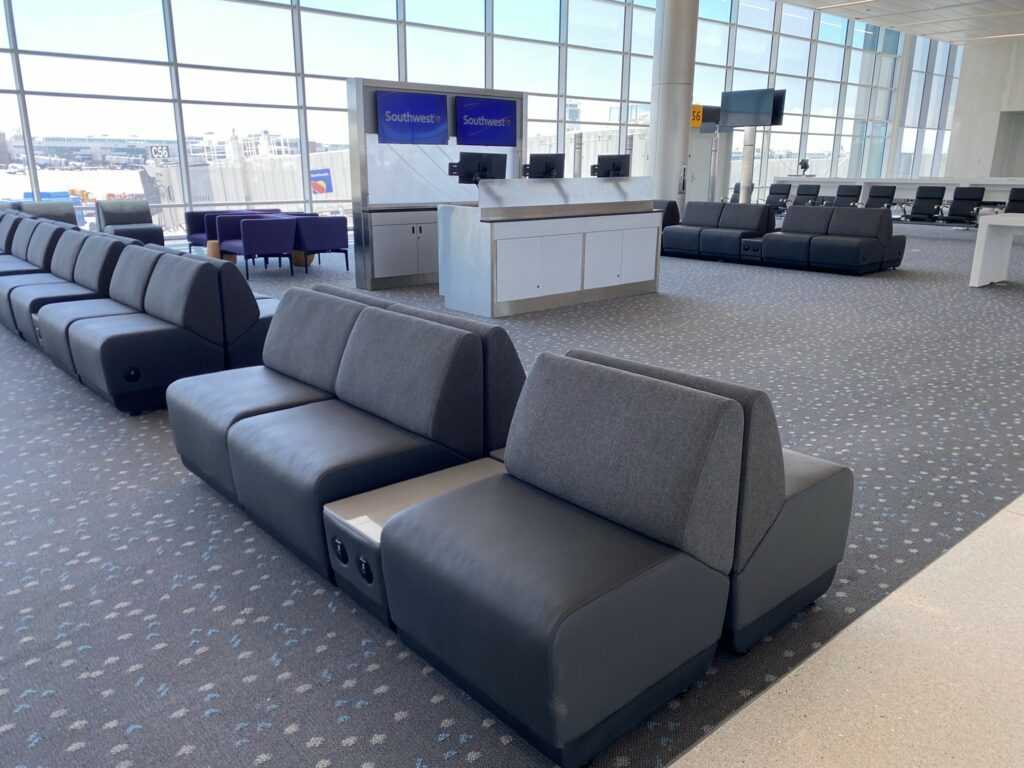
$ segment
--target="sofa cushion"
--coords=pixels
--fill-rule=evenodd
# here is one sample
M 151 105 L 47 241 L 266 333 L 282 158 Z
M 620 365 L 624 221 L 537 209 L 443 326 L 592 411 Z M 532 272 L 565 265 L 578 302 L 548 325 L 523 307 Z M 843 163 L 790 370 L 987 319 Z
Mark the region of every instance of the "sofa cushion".
M 456 328 L 385 310 L 366 307 L 356 321 L 342 356 L 334 390 L 340 399 L 412 432 L 440 443 L 460 455 L 471 458 L 479 457 L 483 451 L 483 373 L 482 344 L 479 336 Z
M 334 399 L 241 419 L 228 430 L 228 447 L 234 485 L 239 499 L 249 516 L 326 578 L 330 578 L 330 562 L 323 529 L 322 508 L 325 503 L 459 464 L 462 459 L 442 446 Z
M 5 213 L 0 216 L 0 254 L 6 253 L 10 252 L 13 240 L 17 229 L 20 223 L 26 219 L 14 213 Z
M 36 227 L 34 231 L 26 253 L 26 259 L 29 263 L 46 271 L 50 269 L 52 258 L 58 242 L 66 230 L 55 222 L 41 221 Z
M 720 572 L 728 573 L 733 563 L 744 415 L 737 401 L 594 363 L 542 353 L 531 368 L 512 423 L 504 460 L 510 474 L 574 504 L 690 554 Z
M 739 260 L 741 241 L 746 237 L 755 237 L 762 234 L 756 231 L 746 231 L 734 229 L 709 228 L 701 231 L 700 238 L 700 247 L 701 255 L 705 257 L 717 257 L 725 259 Z
M 263 362 L 270 368 L 321 390 L 332 392 L 343 353 L 356 320 L 365 307 L 359 304 L 312 291 L 290 288 L 284 295 L 273 316 L 263 349 Z
M 23 287 L 44 284 L 51 286 L 65 285 L 66 281 L 49 273 L 35 272 L 33 273 L 0 275 L 0 323 L 11 330 L 17 332 L 17 326 L 14 316 L 11 301 L 14 289 Z
M 210 258 L 204 255 L 181 253 L 184 257 L 193 259 L 212 266 L 217 272 L 221 303 L 224 341 L 225 345 L 233 344 L 259 319 L 260 311 L 251 288 L 235 264 L 225 260 Z
M 55 364 L 70 374 L 75 375 L 75 369 L 71 353 L 69 338 L 70 328 L 77 322 L 87 318 L 112 315 L 133 314 L 138 310 L 108 298 L 48 304 L 40 309 L 37 316 L 38 338 L 41 346 Z
M 9 252 L 12 255 L 22 260 L 27 260 L 27 256 L 31 240 L 36 228 L 43 222 L 41 219 L 22 217 L 20 223 L 15 230 Z
M 142 312 L 150 278 L 157 263 L 164 254 L 160 251 L 154 250 L 141 246 L 131 245 L 124 248 L 118 260 L 110 280 L 109 291 L 110 298 Z
M 775 519 L 785 496 L 785 476 L 779 427 L 771 400 L 765 392 L 742 384 L 732 383 L 617 358 L 591 351 L 574 349 L 566 354 L 570 357 L 611 367 L 725 397 L 737 402 L 743 410 L 744 419 L 742 457 L 734 569 L 742 568 Z
M 10 309 L 18 331 L 24 339 L 35 346 L 39 346 L 32 317 L 37 314 L 43 306 L 51 303 L 95 298 L 99 296 L 90 289 L 71 282 L 61 282 L 29 285 L 23 286 L 12 292 L 10 296 Z
M 691 201 L 685 204 L 680 223 L 685 226 L 704 227 L 717 227 L 726 204 L 715 202 Z
M 789 209 L 784 217 L 781 232 L 786 233 L 793 233 L 817 235 L 822 235 L 828 232 L 829 224 L 836 209 L 832 207 L 812 206 L 796 206 Z
M 3 254 L 0 257 L 0 275 L 16 275 L 32 273 L 40 273 L 44 271 L 39 267 L 35 266 L 23 259 L 13 255 Z
M 876 238 L 836 236 L 815 237 L 811 242 L 809 253 L 809 263 L 812 268 L 830 271 L 838 271 L 861 274 L 879 269 L 884 256 L 884 248 Z
M 668 252 L 700 255 L 700 235 L 703 230 L 701 227 L 681 225 L 674 225 L 663 230 L 662 237 L 662 250 Z
M 779 232 L 773 232 L 765 235 L 762 239 L 761 254 L 763 263 L 771 265 L 781 265 L 807 268 L 811 241 L 819 235 Z
M 73 281 L 75 266 L 81 250 L 85 243 L 92 237 L 87 233 L 76 230 L 65 230 L 61 235 L 53 252 L 50 267 L 50 272 L 64 280 Z
M 736 204 L 725 204 L 717 227 L 722 228 L 750 231 L 756 234 L 762 234 L 768 231 L 768 222 L 770 210 L 768 206 L 761 204 Z
M 162 257 L 155 265 L 145 294 L 143 307 L 146 313 L 181 327 L 215 344 L 223 345 L 224 341 L 220 293 L 216 270 L 211 264 L 177 255 L 168 255 Z
M 836 209 L 828 228 L 828 234 L 837 236 L 877 238 L 884 246 L 892 235 L 892 216 L 886 209 L 862 209 L 853 207 Z
M 74 282 L 104 295 L 108 294 L 112 277 L 121 253 L 129 242 L 118 238 L 99 236 L 90 236 L 83 245 L 76 261 L 74 273 Z
M 357 290 L 340 287 L 327 284 L 317 284 L 313 286 L 313 290 L 358 302 L 370 306 L 382 309 L 388 309 L 395 303 L 390 300 L 379 296 L 367 291 Z

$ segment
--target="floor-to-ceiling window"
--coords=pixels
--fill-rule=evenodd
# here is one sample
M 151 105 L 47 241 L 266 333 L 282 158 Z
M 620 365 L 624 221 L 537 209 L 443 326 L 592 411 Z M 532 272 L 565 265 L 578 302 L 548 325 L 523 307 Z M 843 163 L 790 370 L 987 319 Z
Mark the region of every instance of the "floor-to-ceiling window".
M 647 146 L 654 48 L 655 0 L 171 0 L 105 0 L 101 3 L 74 3 L 69 0 L 0 0 L 0 166 L 0 199 L 71 193 L 87 208 L 96 199 L 147 198 L 169 232 L 181 231 L 185 207 L 259 203 L 324 212 L 350 209 L 346 78 L 361 77 L 518 90 L 527 92 L 527 149 L 531 152 L 568 152 L 567 174 L 587 171 L 599 153 L 634 152 L 634 175 L 648 172 Z M 34 160 L 39 187 L 34 190 L 28 164 Z M 572 157 L 579 148 L 579 172 Z

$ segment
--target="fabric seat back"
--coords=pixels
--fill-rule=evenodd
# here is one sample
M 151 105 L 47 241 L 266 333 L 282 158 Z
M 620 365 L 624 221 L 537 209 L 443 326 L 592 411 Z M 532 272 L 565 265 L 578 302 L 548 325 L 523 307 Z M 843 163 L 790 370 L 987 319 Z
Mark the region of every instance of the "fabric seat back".
M 19 224 L 28 219 L 10 211 L 0 216 L 0 253 L 11 253 L 12 244 Z
M 327 392 L 333 391 L 343 353 L 355 322 L 365 305 L 314 291 L 293 288 L 286 291 L 275 312 L 263 347 L 263 364 L 269 368 Z
M 26 217 L 22 217 L 22 221 L 17 227 L 14 233 L 10 250 L 9 252 L 20 259 L 27 260 L 28 252 L 32 237 L 36 229 L 43 221 L 42 219 Z
M 216 269 L 212 265 L 178 255 L 164 254 L 155 265 L 144 296 L 143 308 L 146 313 L 181 327 L 217 345 L 224 345 L 221 302 Z
M 156 265 L 164 254 L 160 251 L 149 249 L 142 246 L 130 245 L 123 249 L 112 274 L 109 287 L 109 298 L 143 312 L 144 301 L 151 275 Z
M 947 218 L 952 219 L 973 220 L 976 216 L 976 209 L 984 199 L 985 187 L 957 187 L 954 191 L 953 197 L 947 212 Z
M 881 208 L 892 203 L 895 196 L 896 187 L 892 185 L 873 185 L 869 188 L 868 197 L 865 203 L 865 208 Z
M 767 231 L 770 214 L 770 208 L 763 204 L 730 204 L 724 206 L 718 225 L 719 228 L 725 228 L 763 233 Z
M 180 256 L 209 264 L 217 271 L 221 298 L 222 322 L 225 345 L 231 345 L 236 341 L 254 324 L 258 321 L 260 314 L 259 306 L 251 288 L 235 264 L 225 260 L 213 259 L 203 255 L 178 252 Z
M 82 248 L 91 236 L 87 233 L 76 230 L 67 230 L 62 232 L 53 253 L 50 266 L 51 273 L 67 281 L 73 281 L 75 267 Z
M 918 186 L 915 197 L 910 212 L 911 217 L 919 216 L 928 217 L 935 216 L 938 212 L 943 200 L 945 193 L 945 187 L 939 186 Z
M 153 224 L 151 211 L 148 203 L 144 200 L 115 200 L 113 201 L 97 201 L 96 205 L 97 219 L 97 227 L 102 231 L 105 227 L 115 225 L 142 224 Z
M 785 476 L 782 444 L 773 405 L 765 392 L 751 387 L 624 360 L 585 350 L 571 350 L 566 356 L 623 370 L 728 398 L 740 404 L 744 415 L 743 440 L 735 550 L 733 570 L 741 570 L 776 519 L 785 499 Z
M 692 201 L 685 204 L 680 223 L 685 226 L 703 227 L 708 228 L 717 227 L 726 204 L 715 202 Z
M 77 215 L 73 203 L 69 200 L 45 200 L 43 201 L 24 201 L 20 203 L 20 209 L 24 212 L 41 218 L 77 226 Z
M 820 185 L 814 184 L 800 184 L 797 188 L 793 203 L 795 206 L 810 205 L 816 203 L 820 190 Z
M 739 404 L 728 398 L 589 362 L 542 353 L 532 367 L 515 414 L 504 458 L 509 474 L 544 491 L 686 553 L 722 573 L 728 573 L 733 563 L 744 415 Z
M 823 235 L 828 232 L 831 219 L 836 209 L 829 207 L 807 206 L 798 206 L 790 209 L 783 220 L 781 232 L 818 235 Z
M 833 198 L 832 203 L 833 207 L 846 207 L 855 206 L 859 201 L 862 189 L 860 185 L 839 185 L 836 194 Z
M 359 314 L 344 351 L 335 384 L 335 394 L 343 401 L 444 446 L 466 458 L 477 458 L 483 454 L 483 366 L 481 338 L 469 332 L 392 311 L 367 307 Z
M 828 228 L 828 235 L 853 237 L 874 238 L 878 239 L 883 246 L 887 244 L 892 236 L 892 218 L 887 210 L 879 209 L 840 208 L 835 209 Z
M 30 263 L 44 270 L 50 270 L 52 258 L 58 242 L 66 230 L 54 222 L 42 220 L 38 223 L 32 235 L 25 258 Z
M 123 239 L 96 235 L 90 235 L 82 246 L 75 264 L 73 279 L 78 284 L 104 295 L 109 295 L 111 280 L 121 254 L 128 243 Z

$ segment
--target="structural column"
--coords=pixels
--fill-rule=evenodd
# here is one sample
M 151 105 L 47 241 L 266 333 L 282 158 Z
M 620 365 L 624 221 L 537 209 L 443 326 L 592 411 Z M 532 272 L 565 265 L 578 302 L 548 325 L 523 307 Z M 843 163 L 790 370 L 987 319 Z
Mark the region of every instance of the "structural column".
M 692 105 L 698 8 L 698 0 L 664 0 L 658 3 L 656 15 L 654 72 L 652 88 L 652 121 L 651 132 L 652 162 L 655 199 L 680 199 L 680 183 L 687 160 L 690 125 L 690 110 Z

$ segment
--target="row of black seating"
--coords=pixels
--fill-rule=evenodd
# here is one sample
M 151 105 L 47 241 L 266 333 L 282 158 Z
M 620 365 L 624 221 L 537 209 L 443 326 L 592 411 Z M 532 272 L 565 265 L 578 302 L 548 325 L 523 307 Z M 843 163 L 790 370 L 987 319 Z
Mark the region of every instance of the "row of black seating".
M 133 239 L 81 231 L 69 224 L 40 219 L 15 211 L 0 217 L 0 323 L 41 349 L 60 367 L 122 410 L 136 412 L 162 407 L 167 386 L 176 379 L 198 373 L 257 364 L 277 300 L 255 296 L 233 264 L 153 246 L 145 246 Z
M 743 652 L 826 591 L 843 556 L 852 503 L 853 474 L 845 467 L 783 449 L 770 399 L 761 391 L 580 351 L 562 357 L 543 353 L 526 377 L 507 332 L 497 325 L 395 305 L 365 293 L 323 287 L 287 291 L 269 328 L 261 366 L 178 380 L 167 390 L 170 421 L 182 460 L 309 565 L 394 626 L 403 640 L 564 767 L 577 767 L 705 673 L 720 642 Z M 389 517 L 376 541 L 353 534 L 345 545 L 325 524 L 325 503 L 474 461 L 498 466 L 486 478 L 422 501 Z M 504 445 L 504 466 L 483 457 Z

